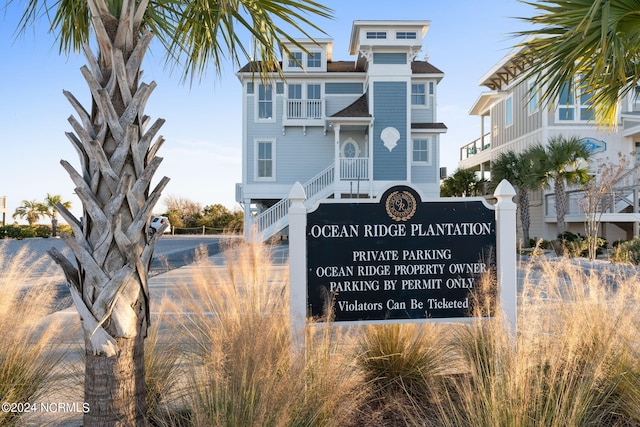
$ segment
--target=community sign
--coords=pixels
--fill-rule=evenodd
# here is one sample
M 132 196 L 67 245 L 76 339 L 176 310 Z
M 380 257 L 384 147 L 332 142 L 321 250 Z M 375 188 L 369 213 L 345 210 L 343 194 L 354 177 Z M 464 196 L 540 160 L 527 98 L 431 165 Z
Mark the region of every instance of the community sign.
M 408 186 L 395 186 L 386 191 L 380 199 L 374 203 L 352 202 L 323 202 L 307 214 L 306 237 L 307 263 L 307 314 L 320 321 L 329 319 L 334 322 L 395 320 L 404 319 L 441 319 L 473 317 L 475 303 L 485 297 L 497 295 L 495 280 L 489 286 L 481 286 L 482 278 L 495 277 L 496 233 L 495 210 L 483 198 L 459 199 L 444 198 L 423 202 L 417 191 Z

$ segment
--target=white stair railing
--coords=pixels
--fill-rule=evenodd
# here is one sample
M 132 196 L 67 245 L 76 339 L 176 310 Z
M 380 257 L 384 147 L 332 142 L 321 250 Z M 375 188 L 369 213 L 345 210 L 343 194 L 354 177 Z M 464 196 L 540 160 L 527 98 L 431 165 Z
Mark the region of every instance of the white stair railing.
M 272 206 L 258 215 L 255 219 L 258 234 L 264 241 L 284 228 L 288 223 L 287 215 L 291 200 L 287 197 L 282 199 Z M 320 198 L 325 197 L 332 192 L 332 185 L 334 181 L 334 164 L 330 166 L 302 185 L 308 198 L 305 203 L 311 203 Z

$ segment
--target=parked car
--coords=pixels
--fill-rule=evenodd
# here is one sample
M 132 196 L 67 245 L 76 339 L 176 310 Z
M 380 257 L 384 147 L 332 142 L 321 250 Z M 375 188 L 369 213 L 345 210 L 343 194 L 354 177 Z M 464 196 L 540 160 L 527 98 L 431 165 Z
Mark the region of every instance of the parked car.
M 152 235 L 161 229 L 165 224 L 167 225 L 164 231 L 165 234 L 171 232 L 171 226 L 169 221 L 167 217 L 161 216 L 154 216 L 150 224 L 149 229 L 149 234 Z

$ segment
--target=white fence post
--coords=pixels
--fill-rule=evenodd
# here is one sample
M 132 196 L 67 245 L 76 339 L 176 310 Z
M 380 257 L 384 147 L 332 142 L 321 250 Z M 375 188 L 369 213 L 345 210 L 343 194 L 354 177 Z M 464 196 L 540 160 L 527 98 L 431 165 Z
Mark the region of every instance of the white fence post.
M 296 182 L 290 192 L 289 197 L 291 204 L 289 208 L 289 240 L 290 310 L 290 321 L 291 351 L 304 348 L 306 317 L 306 236 L 307 212 L 304 203 L 306 196 L 304 189 L 300 183 Z
M 516 246 L 516 204 L 513 200 L 516 194 L 515 189 L 507 180 L 502 180 L 495 190 L 494 195 L 497 199 L 496 210 L 497 268 L 500 297 L 500 307 L 505 316 L 514 338 L 517 330 L 517 269 Z

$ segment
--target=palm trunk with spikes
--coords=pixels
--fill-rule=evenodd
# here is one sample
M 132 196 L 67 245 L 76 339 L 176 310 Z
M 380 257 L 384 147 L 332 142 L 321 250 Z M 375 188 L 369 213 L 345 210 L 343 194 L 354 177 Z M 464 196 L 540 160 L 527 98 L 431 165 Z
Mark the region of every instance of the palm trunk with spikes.
M 564 180 L 557 177 L 554 183 L 554 192 L 556 207 L 557 226 L 557 230 L 558 238 L 561 238 L 561 236 L 566 230 L 565 216 L 567 209 L 567 204 Z
M 143 115 L 144 107 L 156 84 L 139 84 L 141 62 L 152 38 L 150 32 L 140 36 L 139 30 L 147 2 L 123 1 L 120 18 L 112 17 L 104 0 L 89 0 L 92 17 L 92 26 L 97 39 L 98 53 L 97 58 L 87 45 L 84 50 L 88 65 L 80 69 L 92 94 L 92 112 L 88 113 L 72 94 L 64 92 L 79 118 L 69 117 L 73 132 L 66 134 L 79 154 L 81 171 L 76 171 L 67 161 L 60 161 L 76 186 L 76 192 L 83 204 L 84 217 L 80 221 L 60 204 L 56 208 L 73 229 L 73 235 L 62 235 L 77 261 L 78 268 L 54 248 L 49 253 L 63 269 L 84 329 L 86 358 L 85 379 L 85 400 L 90 410 L 84 416 L 84 425 L 98 426 L 131 425 L 146 425 L 144 358 L 144 341 L 149 323 L 149 295 L 147 275 L 156 241 L 161 232 L 148 236 L 147 230 L 152 210 L 168 180 L 165 176 L 150 193 L 150 182 L 162 159 L 155 156 L 164 139 L 156 136 L 164 121 L 160 119 L 149 126 L 149 118 Z
M 529 191 L 520 187 L 518 190 L 518 208 L 520 211 L 520 217 L 523 234 L 523 241 L 524 247 L 530 247 L 530 236 L 529 232 L 530 226 L 530 214 L 529 195 Z

